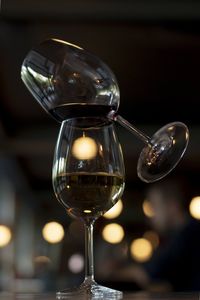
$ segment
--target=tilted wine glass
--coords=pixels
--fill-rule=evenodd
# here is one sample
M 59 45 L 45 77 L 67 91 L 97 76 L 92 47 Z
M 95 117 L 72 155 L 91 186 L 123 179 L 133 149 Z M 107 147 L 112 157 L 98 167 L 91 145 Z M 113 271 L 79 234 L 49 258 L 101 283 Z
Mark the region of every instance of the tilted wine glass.
M 189 138 L 189 132 L 187 126 L 180 122 L 175 122 L 168 124 L 159 130 L 150 138 L 145 134 L 131 124 L 117 113 L 119 107 L 120 97 L 119 88 L 114 74 L 106 64 L 94 55 L 80 47 L 58 39 L 50 39 L 43 42 L 29 52 L 24 60 L 21 71 L 22 79 L 29 90 L 46 111 L 52 115 L 58 122 L 74 117 L 104 116 L 119 123 L 128 129 L 146 144 L 140 155 L 137 168 L 138 175 L 144 182 L 153 182 L 167 175 L 177 164 L 183 155 L 187 147 Z
M 81 286 L 77 288 L 68 289 L 57 293 L 57 299 L 70 299 L 74 296 L 79 296 L 83 299 L 121 299 L 122 292 L 98 285 L 94 279 L 93 246 L 93 225 L 95 220 L 111 208 L 118 201 L 122 194 L 124 189 L 124 167 L 122 151 L 115 132 L 114 123 L 104 118 L 76 118 L 68 120 L 62 122 L 62 124 L 56 146 L 53 165 L 53 183 L 54 191 L 59 202 L 63 205 L 70 216 L 80 219 L 84 222 L 85 228 L 85 279 Z

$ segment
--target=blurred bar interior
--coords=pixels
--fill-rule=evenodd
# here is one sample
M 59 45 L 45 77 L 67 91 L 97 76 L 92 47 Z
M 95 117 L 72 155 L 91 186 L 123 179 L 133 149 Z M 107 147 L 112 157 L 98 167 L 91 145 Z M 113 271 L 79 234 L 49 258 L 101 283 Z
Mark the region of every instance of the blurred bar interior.
M 198 1 L 142 0 L 114 1 L 86 0 L 82 1 L 46 0 L 40 1 L 28 0 L 2 0 L 0 23 L 0 159 L 0 291 L 36 292 L 53 291 L 65 287 L 79 284 L 84 278 L 84 237 L 83 226 L 77 221 L 71 219 L 57 201 L 54 195 L 51 182 L 51 172 L 54 148 L 59 130 L 59 124 L 49 117 L 31 96 L 20 79 L 21 64 L 28 51 L 35 45 L 48 38 L 54 37 L 80 45 L 98 56 L 109 65 L 117 77 L 121 93 L 120 114 L 150 135 L 167 123 L 174 121 L 182 121 L 188 125 L 191 137 L 188 149 L 182 161 L 168 178 L 168 184 L 164 185 L 166 201 L 159 206 L 156 195 L 152 201 L 145 197 L 153 192 L 146 191 L 152 186 L 139 181 L 136 172 L 137 158 L 143 145 L 122 128 L 117 128 L 124 155 L 126 171 L 126 188 L 122 199 L 117 205 L 113 213 L 99 219 L 95 226 L 95 254 L 96 276 L 99 282 L 125 290 L 155 289 L 162 290 L 197 290 L 197 282 L 200 277 L 200 271 L 190 275 L 189 263 L 200 270 L 200 260 L 196 252 L 200 250 L 199 241 L 200 233 L 197 222 L 192 227 L 191 241 L 188 237 L 188 223 L 192 222 L 187 215 L 191 215 L 193 220 L 200 219 L 200 132 L 199 109 L 200 90 L 199 86 L 200 54 L 200 5 Z M 172 259 L 164 255 L 162 247 L 169 250 L 167 242 L 173 244 L 185 257 L 176 264 Z M 148 274 L 147 281 L 134 277 L 134 267 L 140 268 Z M 182 271 L 188 282 L 194 282 L 186 286 L 184 280 L 178 283 L 169 275 L 174 272 L 178 277 Z M 165 228 L 157 226 L 160 219 L 154 215 L 162 210 L 166 211 L 162 218 Z M 162 270 L 159 278 L 159 260 L 170 265 L 170 270 Z M 173 183 L 181 186 L 181 196 L 175 192 L 168 195 L 167 191 L 173 191 Z M 174 245 L 174 235 L 182 233 L 179 244 Z M 184 205 L 173 200 L 176 196 L 184 200 Z M 131 276 L 127 267 L 133 264 Z M 190 245 L 185 251 L 182 243 Z M 152 271 L 154 262 L 157 269 Z

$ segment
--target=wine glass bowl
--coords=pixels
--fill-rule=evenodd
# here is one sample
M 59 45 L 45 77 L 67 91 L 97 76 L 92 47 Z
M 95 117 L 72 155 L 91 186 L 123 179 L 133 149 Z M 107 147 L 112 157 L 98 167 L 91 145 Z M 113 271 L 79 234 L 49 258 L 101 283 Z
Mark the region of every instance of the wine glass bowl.
M 174 169 L 184 154 L 188 144 L 189 138 L 189 133 L 188 129 L 186 125 L 180 122 L 174 122 L 164 126 L 155 133 L 149 141 L 149 142 L 143 149 L 141 153 L 138 161 L 137 170 L 138 175 L 141 180 L 148 183 L 153 182 L 159 180 L 165 176 Z
M 27 88 L 44 109 L 59 122 L 72 117 L 101 116 L 116 112 L 119 106 L 119 88 L 115 76 L 108 66 L 100 59 L 91 53 L 76 45 L 57 39 L 50 39 L 43 42 L 29 52 L 23 62 L 21 70 L 21 77 Z

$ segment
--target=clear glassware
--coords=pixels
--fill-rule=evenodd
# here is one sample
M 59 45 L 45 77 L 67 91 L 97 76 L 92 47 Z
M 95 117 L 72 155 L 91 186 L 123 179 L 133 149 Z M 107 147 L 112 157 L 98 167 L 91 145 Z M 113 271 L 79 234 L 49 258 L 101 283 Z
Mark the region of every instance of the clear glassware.
M 99 118 L 80 118 L 70 119 L 62 122 L 60 131 L 55 151 L 52 176 L 54 192 L 58 200 L 64 207 L 70 216 L 79 219 L 84 223 L 85 229 L 85 279 L 80 287 L 65 290 L 57 293 L 57 299 L 70 299 L 74 297 L 82 299 L 122 299 L 122 292 L 111 289 L 97 284 L 94 279 L 93 244 L 93 225 L 96 219 L 102 215 L 107 211 L 118 201 L 122 194 L 124 189 L 124 177 L 125 175 L 123 157 L 120 145 L 115 130 L 113 122 L 105 118 Z
M 118 109 L 119 103 L 119 88 L 115 76 L 108 66 L 97 57 L 91 53 L 76 45 L 71 44 L 67 42 L 55 39 L 51 39 L 43 42 L 29 52 L 23 62 L 21 72 L 22 79 L 26 86 L 41 106 L 59 122 L 73 117 L 100 116 L 105 116 L 110 113 L 112 114 Z
M 117 122 L 129 130 L 140 139 L 144 142 L 145 146 L 140 155 L 137 169 L 139 178 L 146 182 L 153 182 L 159 180 L 170 172 L 177 165 L 184 153 L 187 147 L 189 139 L 189 132 L 187 126 L 180 122 L 174 122 L 165 126 L 154 134 L 152 138 L 149 137 L 118 114 L 117 111 L 119 107 L 120 97 L 119 88 L 115 76 L 108 66 L 101 60 L 93 54 L 78 46 L 58 39 L 50 39 L 43 42 L 28 53 L 22 65 L 21 76 L 24 83 L 35 98 L 50 115 L 59 122 L 76 117 L 88 117 L 93 116 L 104 117 Z

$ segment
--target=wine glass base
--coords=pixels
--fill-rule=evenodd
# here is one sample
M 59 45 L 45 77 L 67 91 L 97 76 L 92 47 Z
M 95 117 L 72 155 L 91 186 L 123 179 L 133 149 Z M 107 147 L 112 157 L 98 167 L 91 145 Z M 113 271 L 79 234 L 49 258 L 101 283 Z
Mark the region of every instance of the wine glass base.
M 171 172 L 175 167 L 178 163 L 184 154 L 188 144 L 189 138 L 189 133 L 188 129 L 186 125 L 180 122 L 175 122 L 166 125 L 157 131 L 150 140 L 149 145 L 145 146 L 141 153 L 138 161 L 137 170 L 138 175 L 141 180 L 148 183 L 157 181 L 161 179 Z
M 80 300 L 82 299 L 84 300 L 89 299 L 93 300 L 102 299 L 108 299 L 106 300 L 113 299 L 122 299 L 124 294 L 120 291 L 105 287 L 100 285 L 95 282 L 90 285 L 87 285 L 83 283 L 80 287 L 76 288 L 70 288 L 56 293 L 56 299 L 71 299 L 76 298 L 76 300 Z

